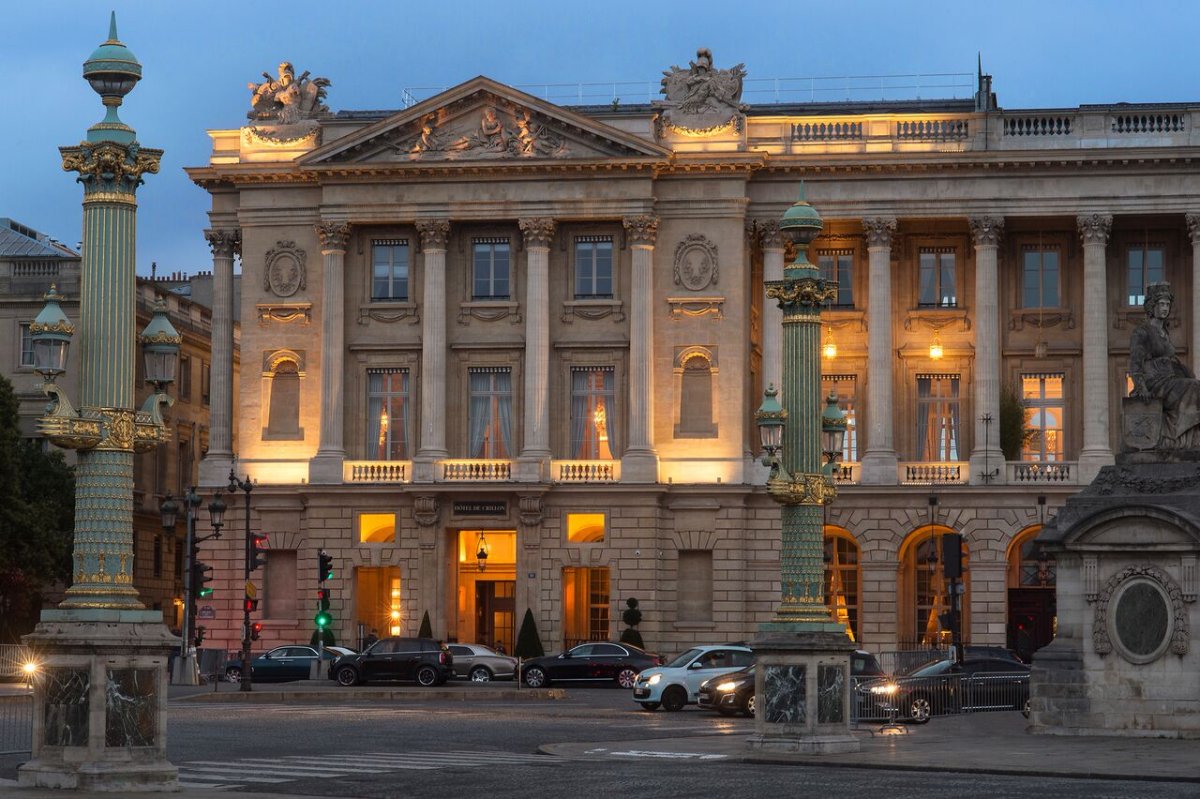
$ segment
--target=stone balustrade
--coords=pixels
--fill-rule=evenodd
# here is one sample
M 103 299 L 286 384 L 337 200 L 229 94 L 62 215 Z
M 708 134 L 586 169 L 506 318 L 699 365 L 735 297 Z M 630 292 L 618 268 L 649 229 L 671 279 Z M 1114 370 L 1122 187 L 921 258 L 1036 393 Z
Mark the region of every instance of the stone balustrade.
M 411 461 L 343 461 L 343 482 L 352 483 L 406 483 L 411 481 Z
M 581 483 L 616 482 L 620 480 L 620 461 L 604 460 L 553 460 L 551 472 L 559 483 Z
M 443 472 L 443 481 L 451 482 L 464 481 L 511 481 L 512 469 L 512 462 L 507 460 L 477 460 L 446 460 L 442 462 Z

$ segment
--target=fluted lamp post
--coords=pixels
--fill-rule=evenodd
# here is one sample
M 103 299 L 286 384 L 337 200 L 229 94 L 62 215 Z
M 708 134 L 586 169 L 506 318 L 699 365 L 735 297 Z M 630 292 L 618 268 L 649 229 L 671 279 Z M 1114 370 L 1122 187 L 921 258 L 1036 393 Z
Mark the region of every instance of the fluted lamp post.
M 54 288 L 31 329 L 36 370 L 45 377 L 44 390 L 51 399 L 38 430 L 57 446 L 77 450 L 72 583 L 59 607 L 44 610 L 35 631 L 24 639 L 45 665 L 35 685 L 31 759 L 17 770 L 20 785 L 127 793 L 178 789 L 177 771 L 166 759 L 166 661 L 179 640 L 165 627 L 161 611 L 145 609 L 133 585 L 133 455 L 153 449 L 169 437 L 160 410 L 171 402 L 164 390 L 174 379 L 180 336 L 171 325 L 161 302 L 140 338 L 136 330 L 136 192 L 144 174 L 157 172 L 162 151 L 140 147 L 133 130 L 120 120 L 116 110 L 141 77 L 141 65 L 118 39 L 114 14 L 108 37 L 83 65 L 83 76 L 101 97 L 107 113 L 79 145 L 60 148 L 64 170 L 77 173 L 84 190 L 80 317 L 76 346 L 79 375 L 78 411 L 54 380 L 65 371 L 74 328 L 60 309 Z M 146 380 L 156 388 L 140 411 L 134 405 L 135 356 L 139 337 L 146 356 Z
M 766 295 L 780 303 L 783 325 L 782 403 L 773 385 L 768 387 L 756 418 L 770 471 L 766 492 L 781 505 L 781 598 L 773 619 L 761 625 L 753 646 L 757 654 L 756 695 L 762 698 L 756 709 L 756 729 L 748 744 L 758 751 L 820 753 L 857 751 L 859 743 L 850 731 L 850 653 L 855 647 L 824 602 L 824 506 L 837 497 L 834 475 L 846 422 L 835 400 L 822 411 L 820 317 L 822 308 L 837 297 L 837 282 L 824 279 L 807 258 L 807 247 L 824 227 L 819 213 L 805 200 L 802 186 L 800 199 L 784 213 L 779 228 L 795 243 L 796 259 L 784 269 L 783 280 L 766 282 Z

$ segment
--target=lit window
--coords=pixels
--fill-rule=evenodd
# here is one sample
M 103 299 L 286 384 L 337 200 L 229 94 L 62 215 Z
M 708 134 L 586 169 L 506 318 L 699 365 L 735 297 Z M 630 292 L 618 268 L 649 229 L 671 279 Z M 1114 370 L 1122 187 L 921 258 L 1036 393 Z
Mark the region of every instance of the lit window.
M 359 543 L 392 543 L 395 539 L 395 513 L 364 513 L 359 515 Z
M 918 459 L 927 462 L 959 461 L 960 412 L 958 375 L 935 374 L 931 375 L 918 375 L 917 441 Z
M 407 369 L 374 369 L 367 372 L 367 390 L 368 398 L 366 456 L 368 460 L 408 460 L 408 418 L 409 414 L 408 373 Z
M 822 278 L 838 282 L 838 295 L 834 307 L 854 307 L 853 286 L 853 250 L 823 250 L 818 253 L 818 265 Z
M 510 245 L 507 237 L 498 239 L 478 239 L 474 240 L 473 265 L 473 298 L 479 300 L 501 299 L 506 300 L 510 298 Z
M 950 248 L 930 248 L 921 250 L 919 254 L 919 284 L 918 305 L 930 307 L 953 307 L 957 306 L 955 259 L 955 251 Z
M 575 239 L 575 290 L 574 295 L 576 299 L 590 299 L 613 298 L 613 251 L 612 238 L 608 236 L 580 236 Z
M 509 443 L 512 439 L 512 406 L 511 373 L 507 367 L 475 368 L 469 370 L 469 457 L 477 459 L 508 459 L 510 450 Z
M 572 369 L 571 442 L 571 458 L 585 460 L 612 460 L 615 448 L 615 429 L 613 369 L 609 367 L 579 367 Z
M 1059 252 L 1057 248 L 1045 248 L 1038 246 L 1030 246 L 1023 249 L 1022 295 L 1022 308 L 1058 308 L 1060 304 L 1060 267 Z
M 407 239 L 387 239 L 372 241 L 372 300 L 407 300 L 409 296 L 409 248 Z
M 1146 287 L 1153 283 L 1165 281 L 1165 248 L 1161 245 L 1148 245 L 1141 247 L 1130 247 L 1127 252 L 1128 297 L 1126 302 L 1130 306 L 1143 306 Z
M 823 396 L 828 396 L 831 390 L 837 398 L 839 407 L 845 414 L 846 430 L 843 442 L 842 463 L 853 463 L 858 461 L 857 450 L 856 397 L 856 375 L 823 375 Z
M 1027 461 L 1061 461 L 1063 457 L 1063 421 L 1065 408 L 1063 392 L 1064 378 L 1063 374 L 1023 374 L 1021 380 L 1026 429 L 1031 433 L 1023 445 L 1021 459 Z
M 567 540 L 574 543 L 601 543 L 605 540 L 606 518 L 605 513 L 572 513 L 567 515 Z
M 856 541 L 844 533 L 836 533 L 827 528 L 824 539 L 825 583 L 825 601 L 834 620 L 844 625 L 851 640 L 856 642 L 859 631 L 859 548 Z

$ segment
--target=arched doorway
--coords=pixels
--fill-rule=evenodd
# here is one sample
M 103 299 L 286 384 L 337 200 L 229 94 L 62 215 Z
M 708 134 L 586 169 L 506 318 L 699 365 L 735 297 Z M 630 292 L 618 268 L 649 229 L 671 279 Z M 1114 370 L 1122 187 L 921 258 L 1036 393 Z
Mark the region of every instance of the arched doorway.
M 860 642 L 860 595 L 861 575 L 859 549 L 856 539 L 847 531 L 838 527 L 826 526 L 824 540 L 824 594 L 826 603 L 834 620 L 844 625 L 851 641 Z
M 927 525 L 911 534 L 901 548 L 897 608 L 898 616 L 898 642 L 901 649 L 946 648 L 951 645 L 951 631 L 942 618 L 951 608 L 949 589 L 941 560 L 942 536 L 957 532 L 941 525 Z M 960 601 L 962 636 L 963 643 L 970 643 L 970 602 L 971 590 L 969 550 L 965 539 L 962 544 L 962 584 L 964 592 Z
M 1017 535 L 1010 546 L 1007 558 L 1008 613 L 1007 624 L 1007 645 L 1028 663 L 1033 653 L 1050 642 L 1056 633 L 1056 563 L 1035 540 L 1042 529 L 1041 524 L 1031 526 Z

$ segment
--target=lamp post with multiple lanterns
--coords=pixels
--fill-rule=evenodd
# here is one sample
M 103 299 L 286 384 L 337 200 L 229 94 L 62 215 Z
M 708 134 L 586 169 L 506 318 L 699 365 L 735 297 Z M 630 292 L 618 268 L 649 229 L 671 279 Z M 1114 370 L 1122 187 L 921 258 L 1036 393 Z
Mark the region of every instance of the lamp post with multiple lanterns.
M 210 590 L 204 587 L 204 572 L 209 568 L 197 560 L 199 544 L 207 540 L 220 537 L 226 505 L 218 492 L 208 506 L 210 523 L 213 528 L 213 534 L 197 537 L 196 532 L 197 511 L 203 501 L 193 485 L 181 499 L 185 513 L 185 533 L 183 571 L 183 611 L 180 650 L 172 680 L 173 684 L 195 685 L 199 682 L 194 653 L 203 640 L 200 628 L 196 626 L 197 601 Z M 169 533 L 174 533 L 180 506 L 169 493 L 160 506 L 163 529 Z

